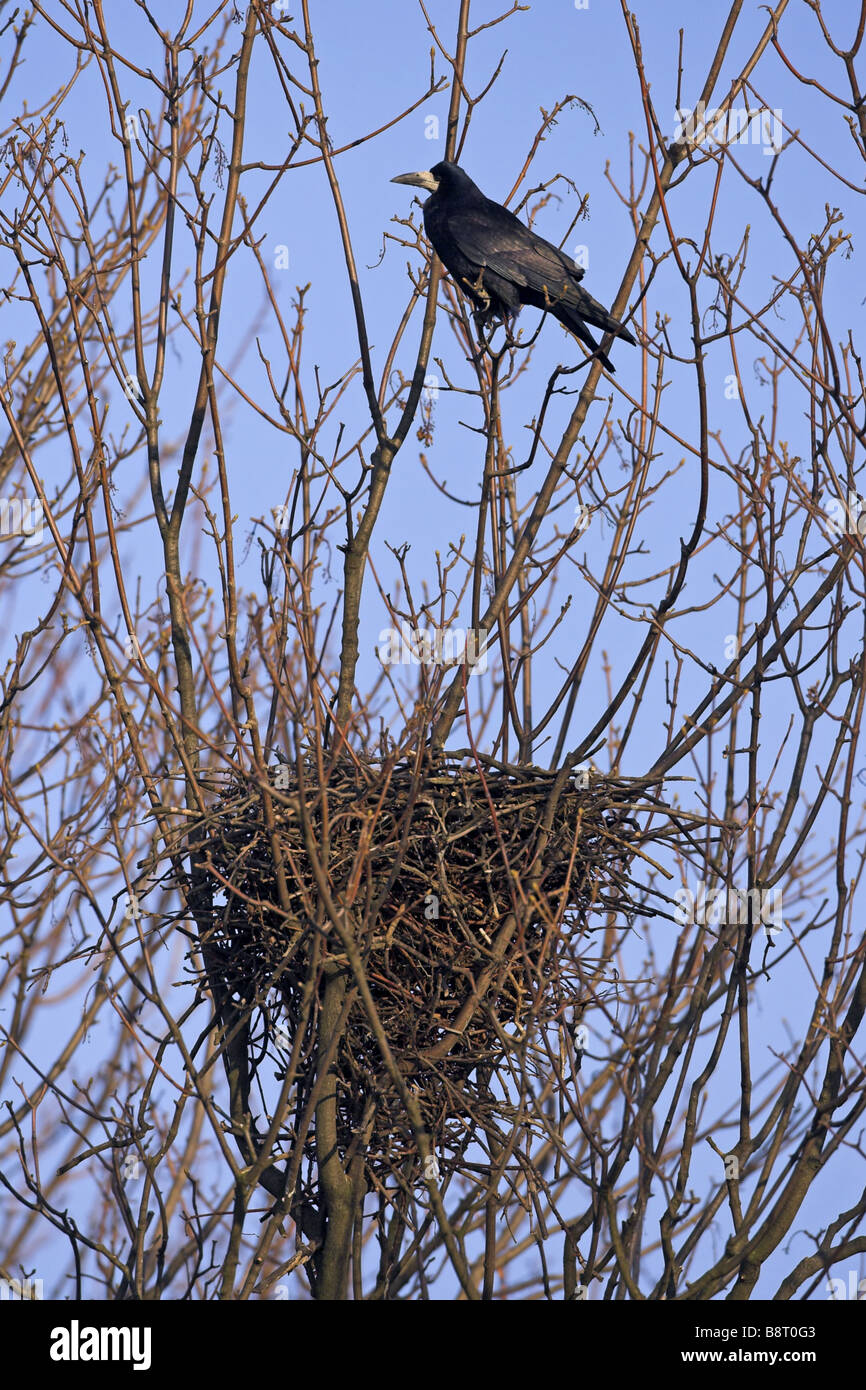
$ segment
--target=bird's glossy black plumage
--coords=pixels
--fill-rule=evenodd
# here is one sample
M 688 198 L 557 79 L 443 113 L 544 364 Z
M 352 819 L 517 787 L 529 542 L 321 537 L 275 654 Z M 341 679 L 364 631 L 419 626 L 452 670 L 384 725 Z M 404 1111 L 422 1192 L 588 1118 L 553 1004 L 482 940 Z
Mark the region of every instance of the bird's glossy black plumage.
M 429 241 L 451 275 L 475 305 L 484 320 L 493 315 L 507 321 L 526 304 L 548 311 L 598 355 L 608 370 L 614 370 L 607 356 L 599 350 L 587 324 L 637 344 L 630 332 L 579 285 L 584 272 L 560 250 L 529 229 L 511 211 L 487 198 L 459 165 L 442 160 L 430 170 L 401 175 L 391 181 L 421 187 L 432 193 L 423 206 L 424 225 Z

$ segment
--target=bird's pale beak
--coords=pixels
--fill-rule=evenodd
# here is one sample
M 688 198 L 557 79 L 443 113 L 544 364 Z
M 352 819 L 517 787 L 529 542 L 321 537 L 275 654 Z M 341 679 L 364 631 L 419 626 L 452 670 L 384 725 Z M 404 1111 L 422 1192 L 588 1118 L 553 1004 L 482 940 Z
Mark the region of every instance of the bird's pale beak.
M 406 173 L 392 178 L 392 182 L 420 187 L 431 193 L 437 192 L 438 181 L 430 170 Z

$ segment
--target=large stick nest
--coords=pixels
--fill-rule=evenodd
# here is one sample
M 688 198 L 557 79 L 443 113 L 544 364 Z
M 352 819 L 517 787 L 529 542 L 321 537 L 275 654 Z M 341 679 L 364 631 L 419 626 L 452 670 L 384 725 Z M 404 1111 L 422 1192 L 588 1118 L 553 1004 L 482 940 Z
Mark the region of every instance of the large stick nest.
M 417 1098 L 440 1165 L 453 1166 L 479 1129 L 497 1128 L 509 1115 L 507 1088 L 494 1080 L 507 1056 L 552 1019 L 580 1018 L 588 978 L 580 962 L 593 914 L 615 913 L 621 926 L 635 909 L 630 872 L 641 843 L 671 835 L 665 816 L 651 832 L 641 833 L 637 814 L 664 809 L 644 781 L 580 773 L 567 782 L 553 805 L 554 775 L 536 768 L 442 762 L 424 770 L 345 761 L 331 769 L 324 787 L 317 786 L 310 761 L 301 786 L 287 765 L 271 771 L 269 787 L 233 779 L 223 786 L 207 822 L 203 850 L 218 905 L 208 951 L 235 1003 L 257 1010 L 260 1027 L 249 1034 L 253 1068 L 268 1052 L 279 1068 L 293 1049 L 301 1049 L 303 1082 L 297 1089 L 297 1115 L 315 1078 L 321 993 L 326 974 L 344 970 L 350 992 L 356 975 L 324 903 L 323 880 L 360 955 L 378 1019 L 398 1068 Z M 380 1177 L 409 1170 L 418 1157 L 416 1140 L 361 998 L 356 992 L 334 1060 L 338 1106 L 338 1141 L 344 1156 L 365 1147 L 367 1171 Z

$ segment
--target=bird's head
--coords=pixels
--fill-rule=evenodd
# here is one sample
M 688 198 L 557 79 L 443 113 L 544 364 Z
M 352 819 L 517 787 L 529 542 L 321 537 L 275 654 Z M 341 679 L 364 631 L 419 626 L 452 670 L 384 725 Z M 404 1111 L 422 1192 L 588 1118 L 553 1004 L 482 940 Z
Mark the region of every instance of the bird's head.
M 449 161 L 440 161 L 430 169 L 402 174 L 393 178 L 391 182 L 419 187 L 432 194 L 441 191 L 447 194 L 458 189 L 467 191 L 475 189 L 475 185 L 458 165 Z
M 439 181 L 436 177 L 433 169 L 406 173 L 394 177 L 390 182 L 420 187 L 431 193 L 435 193 L 439 186 Z

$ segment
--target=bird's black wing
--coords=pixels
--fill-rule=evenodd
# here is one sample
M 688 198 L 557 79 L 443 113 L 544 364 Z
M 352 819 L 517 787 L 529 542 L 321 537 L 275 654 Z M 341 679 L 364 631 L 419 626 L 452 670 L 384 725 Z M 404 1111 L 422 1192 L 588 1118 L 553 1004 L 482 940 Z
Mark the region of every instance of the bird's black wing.
M 488 267 L 493 273 L 514 284 L 540 294 L 546 292 L 554 299 L 559 298 L 582 277 L 584 271 L 562 252 L 529 229 L 510 211 L 488 201 L 462 207 L 448 218 L 448 233 L 464 256 L 476 265 Z
M 593 350 L 598 346 L 586 327 L 586 322 L 606 332 L 616 333 L 627 342 L 635 344 L 633 335 L 579 284 L 584 271 L 561 251 L 525 226 L 512 212 L 486 199 L 463 204 L 448 215 L 446 225 L 448 237 L 467 263 L 483 268 L 515 287 L 522 301 L 549 311 Z

